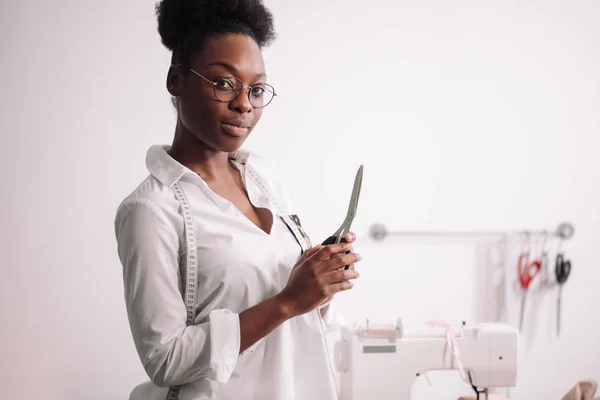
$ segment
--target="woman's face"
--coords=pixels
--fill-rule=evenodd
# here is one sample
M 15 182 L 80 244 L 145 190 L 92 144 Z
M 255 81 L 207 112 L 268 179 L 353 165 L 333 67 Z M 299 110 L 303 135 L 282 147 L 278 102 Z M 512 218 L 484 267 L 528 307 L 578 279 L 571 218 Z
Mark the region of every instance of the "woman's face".
M 266 82 L 265 66 L 261 51 L 256 42 L 248 36 L 239 34 L 229 34 L 207 39 L 204 43 L 202 53 L 190 60 L 190 67 L 193 71 L 170 72 L 177 74 L 180 86 L 177 93 L 180 123 L 184 126 L 183 133 L 193 141 L 199 141 L 214 151 L 230 153 L 238 149 L 247 138 L 260 119 L 263 109 L 253 107 L 248 96 L 248 88 L 244 88 L 239 95 L 229 102 L 221 102 L 215 96 L 215 87 L 209 82 L 219 79 L 217 89 L 220 96 L 228 81 L 235 84 L 235 78 L 241 81 L 245 87 Z

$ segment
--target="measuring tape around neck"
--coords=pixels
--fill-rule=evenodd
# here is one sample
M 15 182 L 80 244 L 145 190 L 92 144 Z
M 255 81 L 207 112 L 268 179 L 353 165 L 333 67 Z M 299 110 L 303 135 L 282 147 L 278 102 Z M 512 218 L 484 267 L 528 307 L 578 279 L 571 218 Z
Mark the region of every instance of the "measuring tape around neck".
M 196 314 L 196 306 L 197 270 L 197 249 L 193 217 L 190 206 L 186 197 L 178 182 L 173 185 L 173 190 L 180 204 L 184 220 L 184 232 L 186 239 L 186 275 L 185 292 L 184 299 L 186 310 L 186 325 L 191 325 L 194 323 Z M 180 386 L 174 386 L 169 388 L 167 395 L 166 400 L 177 400 L 180 392 Z

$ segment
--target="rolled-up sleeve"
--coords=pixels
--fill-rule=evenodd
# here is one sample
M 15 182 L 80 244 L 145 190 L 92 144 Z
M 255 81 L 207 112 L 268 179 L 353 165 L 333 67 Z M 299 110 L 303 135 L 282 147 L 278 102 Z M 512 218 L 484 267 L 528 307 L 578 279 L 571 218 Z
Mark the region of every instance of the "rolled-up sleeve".
M 186 326 L 186 310 L 181 291 L 182 286 L 179 265 L 179 238 L 175 226 L 154 203 L 142 198 L 130 200 L 121 205 L 117 211 L 115 221 L 115 231 L 119 256 L 123 269 L 125 303 L 131 331 L 137 352 L 148 376 L 158 386 L 165 387 L 181 385 L 204 377 L 219 382 L 228 382 L 238 360 L 240 345 L 239 315 L 226 309 L 212 311 L 205 322 Z

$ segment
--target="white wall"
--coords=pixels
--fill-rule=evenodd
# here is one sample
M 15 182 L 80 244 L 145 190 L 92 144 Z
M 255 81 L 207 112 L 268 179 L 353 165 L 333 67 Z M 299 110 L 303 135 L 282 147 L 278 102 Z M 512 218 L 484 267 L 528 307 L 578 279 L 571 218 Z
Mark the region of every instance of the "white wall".
M 370 241 L 366 232 L 373 222 L 384 222 L 391 230 L 552 228 L 563 220 L 575 223 L 576 235 L 566 246 L 575 269 L 563 293 L 563 334 L 553 337 L 554 291 L 530 301 L 528 320 L 521 353 L 518 388 L 511 393 L 514 399 L 559 399 L 577 380 L 590 377 L 600 380 L 599 300 L 600 168 L 597 152 L 600 129 L 600 3 L 596 1 L 386 1 L 270 1 L 280 39 L 265 52 L 270 80 L 280 92 L 247 145 L 279 162 L 281 173 L 297 184 L 289 188 L 315 243 L 331 233 L 342 220 L 357 165 L 366 165 L 356 230 L 363 255 L 362 276 L 354 292 L 338 297 L 349 321 L 367 318 L 388 323 L 401 316 L 408 325 L 434 318 L 454 322 L 482 319 L 499 306 L 481 281 L 491 273 L 486 247 L 432 242 Z M 145 378 L 131 342 L 123 304 L 121 274 L 113 234 L 113 215 L 118 202 L 145 176 L 144 157 L 148 145 L 171 141 L 174 115 L 163 83 L 169 60 L 156 32 L 152 1 L 70 1 L 3 2 L 0 24 L 2 99 L 0 125 L 2 148 L 1 262 L 4 278 L 1 283 L 0 382 L 4 398 L 89 400 L 126 399 L 131 387 Z M 431 374 L 434 388 L 419 380 L 414 387 L 415 399 L 450 398 L 467 389 L 456 376 Z M 509 317 L 515 323 L 519 300 L 513 292 L 507 299 Z M 515 261 L 508 258 L 509 272 Z

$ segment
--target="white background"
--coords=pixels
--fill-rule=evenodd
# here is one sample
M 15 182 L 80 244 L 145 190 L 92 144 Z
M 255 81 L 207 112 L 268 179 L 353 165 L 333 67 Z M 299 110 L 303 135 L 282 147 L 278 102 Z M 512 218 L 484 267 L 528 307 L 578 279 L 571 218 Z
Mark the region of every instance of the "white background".
M 512 399 L 560 399 L 580 378 L 600 379 L 600 267 L 600 163 L 598 156 L 600 121 L 600 1 L 399 1 L 269 0 L 280 38 L 265 53 L 269 79 L 280 95 L 269 108 L 246 146 L 274 160 L 287 180 L 299 214 L 314 243 L 326 238 L 342 222 L 357 165 L 365 165 L 364 184 L 354 228 L 359 237 L 356 247 L 364 256 L 356 289 L 338 298 L 348 321 L 370 320 L 393 323 L 399 316 L 410 326 L 435 318 L 451 322 L 489 320 L 504 314 L 512 324 L 517 322 L 519 297 L 510 289 L 502 301 L 494 284 L 499 262 L 487 253 L 496 247 L 465 242 L 390 238 L 380 243 L 369 240 L 370 225 L 380 221 L 393 230 L 490 230 L 551 229 L 564 220 L 575 224 L 575 237 L 564 245 L 574 271 L 563 292 L 562 336 L 554 336 L 555 291 L 540 292 L 529 301 L 520 355 L 519 380 Z M 4 1 L 0 15 L 2 172 L 1 243 L 0 385 L 3 398 L 89 400 L 126 399 L 132 386 L 146 379 L 131 341 L 123 303 L 121 273 L 113 232 L 114 212 L 119 202 L 147 175 L 143 159 L 150 144 L 171 142 L 175 116 L 164 84 L 170 56 L 159 42 L 152 1 L 38 1 Z M 470 393 L 453 372 L 431 375 L 432 387 L 420 379 L 414 386 L 415 400 L 449 398 Z M 516 261 L 511 255 L 505 259 L 510 279 Z M 515 255 L 521 243 L 517 239 L 507 253 Z

